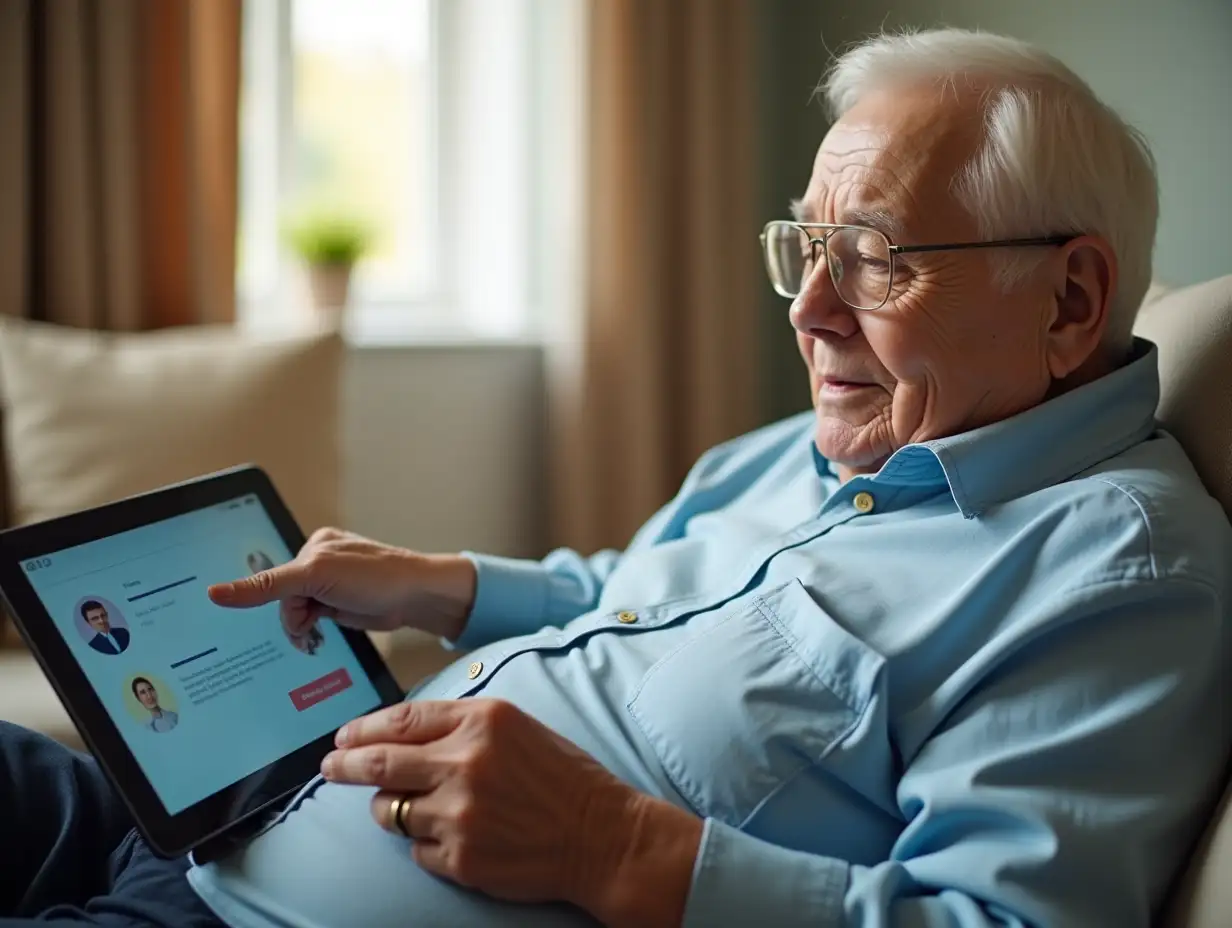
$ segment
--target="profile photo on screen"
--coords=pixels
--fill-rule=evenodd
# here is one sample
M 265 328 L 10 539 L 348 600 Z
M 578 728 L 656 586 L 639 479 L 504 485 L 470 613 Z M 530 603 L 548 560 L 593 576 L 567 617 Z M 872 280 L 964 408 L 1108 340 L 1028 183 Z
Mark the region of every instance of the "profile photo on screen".
M 130 688 L 134 697 L 148 714 L 150 718 L 143 720 L 143 725 L 156 733 L 170 732 L 178 723 L 178 713 L 160 704 L 160 698 L 155 684 L 145 676 L 136 676 L 130 682 Z
M 250 573 L 253 574 L 272 569 L 275 565 L 272 559 L 262 551 L 258 550 L 254 550 L 247 555 L 247 565 Z
M 92 649 L 102 654 L 111 655 L 121 655 L 130 645 L 130 633 L 122 617 L 114 606 L 98 598 L 87 598 L 79 604 L 76 624 L 79 632 Z
M 324 643 L 324 636 L 318 626 L 314 624 L 305 632 L 301 634 L 293 634 L 284 627 L 284 631 L 293 647 L 300 652 L 310 656 L 314 655 Z

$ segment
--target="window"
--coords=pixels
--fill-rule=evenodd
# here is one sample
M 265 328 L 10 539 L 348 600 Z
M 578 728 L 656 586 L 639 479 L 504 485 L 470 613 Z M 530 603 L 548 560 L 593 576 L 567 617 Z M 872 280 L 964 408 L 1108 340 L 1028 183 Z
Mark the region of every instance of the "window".
M 557 164 L 580 117 L 561 111 L 561 100 L 572 100 L 577 82 L 560 68 L 576 66 L 575 34 L 568 26 L 582 5 L 572 0 L 252 0 L 245 5 L 241 135 L 240 225 L 237 276 L 241 321 L 257 324 L 303 311 L 308 299 L 302 267 L 284 244 L 284 223 L 302 214 L 339 211 L 358 217 L 373 233 L 372 251 L 355 269 L 348 325 L 370 333 L 468 332 L 485 337 L 521 336 L 530 327 L 534 266 L 546 247 L 535 231 L 558 228 L 562 195 L 554 189 L 546 199 L 546 213 L 535 206 L 545 167 Z M 542 146 L 533 134 L 541 126 L 552 127 Z
M 361 299 L 415 303 L 433 290 L 429 255 L 433 184 L 430 140 L 436 135 L 433 123 L 428 0 L 295 0 L 292 9 L 292 85 L 290 193 L 294 209 L 328 208 L 332 203 L 353 211 L 373 229 L 372 253 L 359 267 L 355 283 Z

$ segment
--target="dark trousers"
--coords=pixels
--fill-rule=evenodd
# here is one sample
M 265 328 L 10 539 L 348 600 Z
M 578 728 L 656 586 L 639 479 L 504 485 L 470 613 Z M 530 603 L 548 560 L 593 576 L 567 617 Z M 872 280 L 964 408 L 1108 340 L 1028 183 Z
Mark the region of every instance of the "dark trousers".
M 186 860 L 163 860 L 155 856 L 134 830 L 127 810 L 92 758 L 70 750 L 47 738 L 0 721 L 0 928 L 37 928 L 81 926 L 104 928 L 222 928 L 222 924 L 199 899 L 186 881 Z

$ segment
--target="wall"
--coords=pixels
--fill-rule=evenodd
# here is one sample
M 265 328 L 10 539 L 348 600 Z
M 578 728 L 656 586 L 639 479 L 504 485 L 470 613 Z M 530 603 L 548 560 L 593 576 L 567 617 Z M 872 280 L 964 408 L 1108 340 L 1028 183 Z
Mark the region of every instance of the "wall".
M 343 388 L 344 509 L 348 528 L 381 540 L 425 551 L 453 551 L 467 548 L 513 556 L 543 553 L 542 476 L 544 469 L 542 357 L 536 345 L 476 344 L 351 348 L 344 371 Z
M 1232 6 L 1230 0 L 1066 0 L 863 0 L 859 4 L 765 0 L 759 2 L 764 148 L 763 205 L 781 219 L 787 199 L 803 190 L 825 123 L 818 105 L 808 105 L 808 92 L 826 67 L 829 49 L 837 50 L 883 27 L 950 25 L 1005 33 L 1032 41 L 1061 58 L 1089 83 L 1097 93 L 1147 136 L 1159 163 L 1161 202 L 1155 269 L 1160 278 L 1180 285 L 1232 272 L 1232 251 L 1226 225 L 1232 210 Z M 766 393 L 767 415 L 778 416 L 807 404 L 807 395 L 789 339 L 782 331 L 785 309 L 768 296 L 764 352 L 771 366 Z

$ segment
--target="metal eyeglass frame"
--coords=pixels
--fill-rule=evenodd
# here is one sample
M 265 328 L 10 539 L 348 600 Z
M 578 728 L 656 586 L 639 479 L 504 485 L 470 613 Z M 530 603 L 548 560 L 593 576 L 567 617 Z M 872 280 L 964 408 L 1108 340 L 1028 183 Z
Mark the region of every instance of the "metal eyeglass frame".
M 884 232 L 865 226 L 849 224 L 809 223 L 786 220 L 774 220 L 767 223 L 759 237 L 768 274 L 775 290 L 779 295 L 794 300 L 800 293 L 786 293 L 775 281 L 775 276 L 771 270 L 770 254 L 767 245 L 768 232 L 773 226 L 785 226 L 792 227 L 808 236 L 809 243 L 815 251 L 819 246 L 826 254 L 826 234 L 819 238 L 811 234 L 815 230 L 821 230 L 827 233 L 848 229 L 874 233 L 885 240 L 890 258 L 890 265 L 886 296 L 877 305 L 869 307 L 856 306 L 839 295 L 848 306 L 859 311 L 876 311 L 885 305 L 892 293 L 895 257 L 900 254 L 920 253 L 990 248 L 1056 246 L 1066 244 L 1079 236 L 1072 234 L 1060 234 L 1052 236 L 940 244 L 906 245 L 895 245 Z M 837 294 L 838 282 L 833 279 L 833 271 L 827 254 L 825 264 Z

